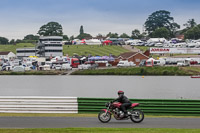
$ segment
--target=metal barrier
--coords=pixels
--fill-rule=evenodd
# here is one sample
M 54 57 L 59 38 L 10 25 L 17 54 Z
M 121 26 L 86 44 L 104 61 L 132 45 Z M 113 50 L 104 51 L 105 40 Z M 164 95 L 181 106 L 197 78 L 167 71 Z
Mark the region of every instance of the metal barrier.
M 191 116 L 200 115 L 200 100 L 186 100 L 162 99 L 131 99 L 131 102 L 134 103 L 140 103 L 140 106 L 136 108 L 141 109 L 145 112 L 144 113 L 150 114 L 167 115 L 187 115 Z M 106 108 L 105 105 L 106 101 L 107 102 L 114 99 L 108 98 L 78 98 L 78 107 L 79 113 L 93 113 L 98 112 L 102 109 Z
M 78 108 L 77 97 L 53 97 L 27 96 L 4 96 L 0 96 L 0 113 L 78 113 Z

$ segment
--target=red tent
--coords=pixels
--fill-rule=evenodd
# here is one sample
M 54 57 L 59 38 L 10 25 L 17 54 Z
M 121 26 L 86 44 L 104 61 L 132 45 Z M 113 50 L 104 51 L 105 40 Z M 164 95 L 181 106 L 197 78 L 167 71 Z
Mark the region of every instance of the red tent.
M 108 40 L 107 40 L 103 42 L 103 45 L 108 45 L 112 43 L 112 41 Z

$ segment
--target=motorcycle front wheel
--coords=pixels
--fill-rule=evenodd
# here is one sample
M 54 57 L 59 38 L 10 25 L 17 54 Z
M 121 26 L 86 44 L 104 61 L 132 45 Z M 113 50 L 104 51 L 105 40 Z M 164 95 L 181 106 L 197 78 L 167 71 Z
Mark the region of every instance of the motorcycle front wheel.
M 105 114 L 107 113 L 105 111 L 101 111 L 100 113 L 99 111 L 98 118 L 102 123 L 106 123 L 110 121 L 111 119 L 111 114 L 109 113 Z
M 139 110 L 132 110 L 131 113 L 130 119 L 135 123 L 139 123 L 143 121 L 144 117 L 144 113 L 142 111 L 138 109 Z

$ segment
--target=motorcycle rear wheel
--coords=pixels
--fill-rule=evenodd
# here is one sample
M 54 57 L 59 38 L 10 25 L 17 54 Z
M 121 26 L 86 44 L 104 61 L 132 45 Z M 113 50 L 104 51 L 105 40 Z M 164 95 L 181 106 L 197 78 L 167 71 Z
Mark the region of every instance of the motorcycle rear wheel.
M 132 116 L 131 114 L 130 118 L 134 123 L 138 123 L 142 122 L 144 118 L 144 114 L 143 111 L 142 111 L 138 109 L 136 110 L 132 110 L 131 112 Z
M 111 114 L 109 113 L 105 114 L 107 113 L 105 111 L 101 111 L 100 113 L 99 111 L 98 118 L 102 123 L 106 123 L 110 121 L 111 119 Z

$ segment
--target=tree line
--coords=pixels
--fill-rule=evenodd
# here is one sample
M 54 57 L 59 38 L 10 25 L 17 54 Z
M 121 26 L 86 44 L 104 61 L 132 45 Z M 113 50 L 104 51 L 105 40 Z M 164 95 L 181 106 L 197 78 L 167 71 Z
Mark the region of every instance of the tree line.
M 165 10 L 160 10 L 152 13 L 146 20 L 144 24 L 145 31 L 141 33 L 138 29 L 134 29 L 131 34 L 131 36 L 130 36 L 125 33 L 124 33 L 120 35 L 117 33 L 113 33 L 109 32 L 106 36 L 101 35 L 103 34 L 99 34 L 95 37 L 99 38 L 103 37 L 118 38 L 126 38 L 141 39 L 149 37 L 157 38 L 161 38 L 163 37 L 167 39 L 175 37 L 177 35 L 184 35 L 186 40 L 187 39 L 200 39 L 200 24 L 197 25 L 197 24 L 194 19 L 190 19 L 182 26 L 186 27 L 182 30 L 178 30 L 180 29 L 180 25 L 175 22 L 174 23 L 174 18 L 172 17 L 170 12 Z M 94 38 L 89 34 L 84 32 L 83 26 L 81 25 L 79 33 L 79 35 L 75 37 L 74 36 L 68 37 L 69 36 L 63 34 L 63 30 L 62 25 L 57 22 L 50 22 L 46 24 L 42 26 L 41 26 L 37 34 L 39 35 L 35 35 L 31 34 L 25 36 L 23 40 L 17 39 L 18 40 L 11 39 L 10 42 L 7 38 L 3 37 L 0 37 L 0 44 L 8 44 L 25 43 L 29 42 L 30 43 L 36 43 L 36 42 L 39 38 L 39 36 L 63 36 L 63 40 L 67 40 L 67 41 L 75 39 L 82 39 L 89 38 L 87 39 Z

